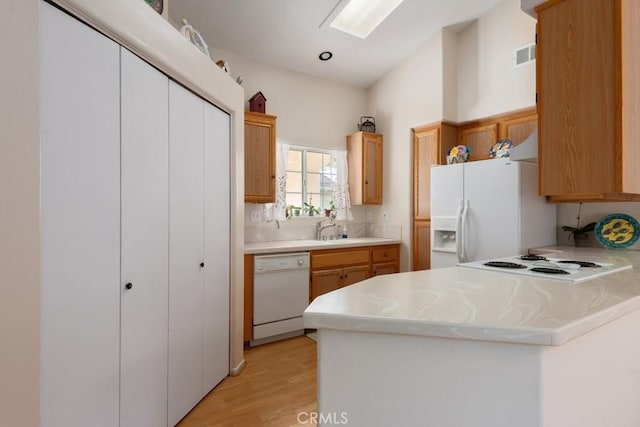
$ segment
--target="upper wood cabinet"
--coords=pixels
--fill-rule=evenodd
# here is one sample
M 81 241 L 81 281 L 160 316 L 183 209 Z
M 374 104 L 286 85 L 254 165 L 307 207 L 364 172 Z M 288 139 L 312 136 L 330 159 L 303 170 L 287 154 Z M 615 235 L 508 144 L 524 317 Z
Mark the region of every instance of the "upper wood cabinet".
M 498 122 L 498 135 L 499 139 L 508 139 L 512 141 L 515 147 L 529 137 L 537 127 L 538 122 L 535 108 L 521 112 L 506 116 Z
M 461 126 L 459 131 L 460 139 L 460 144 L 468 146 L 471 150 L 470 161 L 489 159 L 489 150 L 498 141 L 498 127 L 497 123 L 491 123 L 478 126 L 472 125 L 467 125 Z
M 260 203 L 271 203 L 275 202 L 276 136 L 276 116 L 253 112 L 245 112 L 245 202 Z
M 538 16 L 537 80 L 539 124 L 540 193 L 549 196 L 552 201 L 595 201 L 640 200 L 640 90 L 640 25 L 640 2 L 625 0 L 610 1 L 594 0 L 558 0 L 545 3 L 536 8 Z
M 347 152 L 350 195 L 351 203 L 355 205 L 370 204 L 382 204 L 382 195 L 383 191 L 382 182 L 382 169 L 383 135 L 366 132 L 358 132 L 347 136 Z

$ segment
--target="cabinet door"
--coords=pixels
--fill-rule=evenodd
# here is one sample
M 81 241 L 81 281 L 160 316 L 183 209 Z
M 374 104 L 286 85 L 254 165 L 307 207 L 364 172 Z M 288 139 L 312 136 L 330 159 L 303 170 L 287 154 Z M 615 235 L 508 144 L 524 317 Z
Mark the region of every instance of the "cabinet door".
M 343 273 L 342 269 L 329 269 L 327 270 L 311 271 L 311 283 L 310 302 L 318 296 L 335 290 L 341 287 L 341 281 Z
M 204 312 L 204 370 L 203 375 L 204 381 L 203 396 L 207 393 L 229 373 L 229 321 L 230 289 L 230 183 L 229 162 L 230 136 L 230 122 L 229 115 L 208 103 L 204 103 L 204 269 L 204 288 L 203 292 Z
M 382 204 L 382 135 L 374 134 L 363 132 L 364 169 L 364 191 L 363 189 L 364 197 L 363 204 Z
M 499 139 L 508 139 L 512 141 L 515 147 L 529 137 L 537 127 L 537 114 L 535 113 L 522 117 L 504 120 L 499 123 Z
M 430 202 L 431 180 L 431 169 L 432 165 L 438 164 L 440 155 L 440 128 L 432 128 L 427 130 L 417 132 L 414 134 L 413 147 L 414 189 L 414 219 L 429 219 L 431 215 Z
M 399 272 L 399 265 L 397 261 L 392 262 L 372 264 L 372 276 L 376 276 L 395 273 Z
M 168 206 L 169 202 L 168 185 L 168 78 L 127 50 L 121 48 L 121 107 L 122 117 L 121 128 L 122 230 L 121 301 L 120 426 L 159 426 L 167 424 L 168 278 Z
M 275 161 L 276 117 L 259 113 L 245 112 L 245 202 L 260 203 L 275 203 Z
M 413 238 L 413 271 L 422 270 L 430 268 L 430 258 L 431 250 L 430 243 L 431 239 L 430 230 L 430 221 L 414 221 Z
M 347 286 L 364 280 L 370 278 L 370 267 L 368 264 L 366 265 L 347 267 L 343 268 L 342 286 Z
M 498 132 L 497 122 L 493 124 L 490 124 L 461 130 L 460 134 L 461 140 L 461 144 L 469 146 L 471 150 L 470 160 L 479 160 L 488 159 L 490 148 L 497 142 Z
M 114 426 L 119 424 L 118 414 L 120 327 L 120 93 L 119 47 L 115 43 L 45 2 L 41 2 L 41 121 L 34 120 L 33 126 L 41 126 L 42 295 L 41 319 L 33 319 L 41 324 L 41 367 L 40 412 L 43 426 Z M 21 286 L 5 283 L 1 286 Z
M 203 101 L 176 83 L 169 82 L 169 197 L 170 226 L 169 245 L 169 353 L 168 366 L 169 424 L 174 425 L 201 399 L 203 386 L 203 276 L 201 264 L 203 260 L 203 209 Z

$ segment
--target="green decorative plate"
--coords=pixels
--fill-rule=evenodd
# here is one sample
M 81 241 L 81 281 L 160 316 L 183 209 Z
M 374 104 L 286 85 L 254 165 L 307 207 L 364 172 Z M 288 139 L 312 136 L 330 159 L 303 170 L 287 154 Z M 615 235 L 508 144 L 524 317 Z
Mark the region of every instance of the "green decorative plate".
M 608 248 L 626 248 L 631 246 L 637 241 L 640 236 L 640 224 L 632 217 L 626 214 L 616 213 L 604 217 L 597 222 L 595 229 L 595 235 L 597 240 L 604 246 Z

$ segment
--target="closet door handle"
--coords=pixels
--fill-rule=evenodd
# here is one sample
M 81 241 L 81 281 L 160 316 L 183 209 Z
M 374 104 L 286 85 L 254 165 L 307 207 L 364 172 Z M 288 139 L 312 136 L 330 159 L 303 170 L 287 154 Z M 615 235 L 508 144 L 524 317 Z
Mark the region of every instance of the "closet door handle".
M 133 286 L 131 282 L 129 282 L 125 284 L 125 288 L 128 290 L 132 289 Z
M 204 262 L 201 262 L 200 265 L 201 268 L 204 268 L 205 265 Z

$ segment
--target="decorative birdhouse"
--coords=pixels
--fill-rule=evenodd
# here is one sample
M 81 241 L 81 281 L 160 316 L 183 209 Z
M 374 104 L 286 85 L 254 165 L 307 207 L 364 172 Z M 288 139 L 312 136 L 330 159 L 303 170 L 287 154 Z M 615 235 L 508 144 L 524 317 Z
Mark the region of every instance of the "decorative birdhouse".
M 249 111 L 254 112 L 266 113 L 266 102 L 267 100 L 263 94 L 260 91 L 255 94 L 249 99 Z

